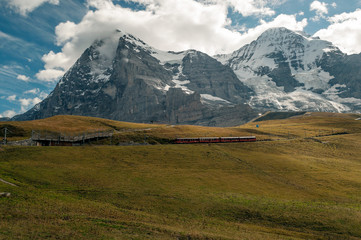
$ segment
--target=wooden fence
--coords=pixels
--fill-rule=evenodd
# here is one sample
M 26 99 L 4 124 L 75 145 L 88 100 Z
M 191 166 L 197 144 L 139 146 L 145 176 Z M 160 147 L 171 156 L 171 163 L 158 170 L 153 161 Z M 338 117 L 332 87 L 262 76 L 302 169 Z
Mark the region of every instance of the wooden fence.
M 108 138 L 113 136 L 114 132 L 113 130 L 108 130 L 106 131 L 96 131 L 92 132 L 74 133 L 69 134 L 65 133 L 59 133 L 47 131 L 32 131 L 32 133 L 31 140 L 38 143 L 38 145 L 46 146 L 50 146 L 67 145 L 71 146 L 75 144 L 83 144 L 87 141 L 93 140 L 97 140 L 103 138 Z

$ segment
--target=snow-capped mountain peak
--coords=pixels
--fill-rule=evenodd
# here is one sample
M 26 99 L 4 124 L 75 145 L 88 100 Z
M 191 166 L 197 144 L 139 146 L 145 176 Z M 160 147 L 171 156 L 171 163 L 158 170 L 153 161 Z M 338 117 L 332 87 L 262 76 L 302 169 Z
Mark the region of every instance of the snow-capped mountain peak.
M 319 110 L 318 105 L 325 111 L 346 111 L 350 108 L 346 105 L 333 103 L 334 98 L 330 99 L 322 93 L 332 87 L 333 73 L 327 71 L 321 66 L 325 59 L 335 56 L 342 58 L 346 56 L 341 51 L 330 42 L 315 38 L 301 32 L 295 32 L 285 28 L 271 28 L 260 35 L 256 40 L 234 52 L 230 54 L 216 56 L 216 58 L 224 64 L 230 66 L 242 82 L 256 92 L 256 96 L 251 99 L 250 104 L 256 107 L 262 107 L 284 110 L 310 110 L 315 109 Z M 308 104 L 301 104 L 306 100 Z
M 43 118 L 59 114 L 71 114 L 102 117 L 119 120 L 139 122 L 155 121 L 171 123 L 182 123 L 219 125 L 238 124 L 255 116 L 256 111 L 271 110 L 294 111 L 331 111 L 338 112 L 361 111 L 361 55 L 346 55 L 329 42 L 283 28 L 274 28 L 266 31 L 251 43 L 228 55 L 212 57 L 204 53 L 194 50 L 178 52 L 158 50 L 132 35 L 118 30 L 112 35 L 96 41 L 89 47 L 61 79 L 52 93 L 43 101 L 26 113 L 13 119 L 20 120 Z

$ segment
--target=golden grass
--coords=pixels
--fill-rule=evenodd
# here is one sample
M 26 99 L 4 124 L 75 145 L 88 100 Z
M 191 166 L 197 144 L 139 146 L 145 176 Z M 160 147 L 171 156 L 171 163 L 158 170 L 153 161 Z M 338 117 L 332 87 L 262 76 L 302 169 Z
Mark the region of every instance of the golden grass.
M 12 126 L 24 132 L 23 136 L 10 136 L 10 140 L 16 140 L 29 138 L 31 134 L 31 130 L 40 131 L 48 131 L 59 132 L 67 134 L 75 134 L 85 132 L 90 132 L 108 130 L 114 130 L 119 141 L 144 141 L 144 137 L 154 139 L 173 139 L 177 137 L 208 137 L 245 136 L 256 135 L 259 140 L 267 140 L 316 137 L 341 133 L 361 133 L 360 121 L 354 120 L 360 117 L 360 115 L 354 114 L 318 113 L 307 113 L 307 114 L 283 120 L 272 120 L 260 122 L 253 122 L 237 127 L 219 128 L 221 127 L 208 127 L 184 125 L 144 124 L 123 122 L 91 117 L 73 116 L 55 116 L 50 118 L 39 120 L 20 122 L 0 122 L 0 128 L 7 126 Z
M 177 136 L 205 136 L 256 133 L 257 137 L 272 138 L 280 140 L 251 143 L 176 145 L 58 147 L 4 147 L 0 154 L 0 178 L 19 185 L 15 187 L 0 183 L 0 192 L 12 192 L 11 198 L 0 198 L 0 239 L 361 239 L 361 160 L 360 156 L 361 136 L 361 123 L 352 115 L 313 114 L 286 120 L 276 120 L 261 122 L 258 130 L 253 123 L 233 128 L 211 128 L 192 126 L 136 125 L 91 118 L 74 117 L 77 121 L 71 121 L 69 128 L 76 122 L 88 123 L 95 128 L 104 123 L 118 127 L 119 134 L 129 134 L 129 139 L 141 137 L 144 133 L 155 138 L 173 138 Z M 320 128 L 324 130 L 344 131 L 350 134 L 303 138 L 304 131 L 317 133 Z M 294 139 L 288 139 L 288 131 L 292 131 Z M 65 128 L 60 119 L 58 125 Z M 280 126 L 287 129 L 280 131 Z

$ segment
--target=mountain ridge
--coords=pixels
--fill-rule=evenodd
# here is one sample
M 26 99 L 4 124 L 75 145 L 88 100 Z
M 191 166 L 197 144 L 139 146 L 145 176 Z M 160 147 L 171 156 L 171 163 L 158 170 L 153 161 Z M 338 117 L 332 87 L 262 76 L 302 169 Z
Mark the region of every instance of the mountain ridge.
M 313 111 L 344 112 L 361 111 L 361 84 L 359 62 L 361 55 L 346 55 L 329 42 L 283 28 L 274 28 L 266 31 L 255 40 L 230 54 L 211 56 L 196 50 L 189 50 L 180 52 L 162 51 L 154 48 L 132 35 L 118 31 L 110 38 L 95 41 L 82 55 L 61 79 L 51 94 L 44 100 L 26 113 L 14 117 L 13 120 L 26 120 L 42 118 L 60 114 L 81 115 L 107 118 L 117 120 L 136 122 L 156 122 L 176 124 L 194 124 L 216 126 L 227 126 L 241 124 L 253 118 L 260 112 L 272 110 L 279 111 Z
M 337 82 L 346 83 L 341 81 L 335 82 L 334 80 L 336 72 L 330 70 L 350 57 L 343 53 L 330 42 L 308 36 L 283 28 L 275 28 L 266 31 L 258 37 L 258 39 L 230 54 L 214 56 L 215 58 L 232 68 L 240 80 L 256 92 L 256 96 L 249 103 L 252 107 L 261 109 L 274 110 L 299 111 L 326 111 L 341 112 L 360 111 L 361 105 L 360 100 L 350 99 L 346 99 L 356 95 L 344 95 L 345 99 L 340 99 L 335 88 L 332 92 L 332 87 L 338 87 Z M 329 69 L 325 68 L 328 62 Z M 346 79 L 339 75 L 342 80 Z M 356 84 L 358 87 L 361 83 Z
M 131 35 L 127 34 L 121 34 L 114 55 L 104 54 L 103 49 L 107 41 L 97 41 L 88 48 L 59 82 L 52 93 L 47 98 L 25 114 L 15 117 L 15 120 L 23 120 L 43 118 L 61 114 L 83 115 L 135 122 L 154 122 L 180 124 L 186 124 L 227 125 L 228 118 L 232 124 L 240 124 L 255 116 L 255 112 L 244 103 L 244 99 L 249 97 L 250 89 L 241 83 L 231 69 L 206 54 L 193 50 L 181 52 L 164 52 L 153 48 Z M 247 113 L 237 121 L 228 115 L 234 111 L 224 111 L 231 107 Z M 220 116 L 223 111 L 224 117 Z

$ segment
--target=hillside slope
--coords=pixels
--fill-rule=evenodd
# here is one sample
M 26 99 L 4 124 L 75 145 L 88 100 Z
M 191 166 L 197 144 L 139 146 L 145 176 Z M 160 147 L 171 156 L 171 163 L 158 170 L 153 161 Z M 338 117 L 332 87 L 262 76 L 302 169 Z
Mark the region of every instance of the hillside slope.
M 0 178 L 17 185 L 17 188 L 0 182 L 0 192 L 11 192 L 10 198 L 0 198 L 0 238 L 10 239 L 361 239 L 361 218 L 361 163 L 359 147 L 361 143 L 361 125 L 360 116 L 340 114 L 321 114 L 317 113 L 280 120 L 257 122 L 264 135 L 275 136 L 280 140 L 251 143 L 136 146 L 54 147 L 4 147 L 0 149 Z M 315 137 L 316 129 L 330 130 L 343 129 L 347 134 Z M 172 127 L 169 134 L 177 134 L 186 129 L 193 131 L 199 127 L 183 126 L 173 133 Z M 253 123 L 237 128 L 242 130 L 255 128 Z M 287 131 L 293 131 L 296 139 L 288 139 Z M 165 128 L 160 127 L 158 134 L 165 134 Z M 304 131 L 311 135 L 304 138 Z

